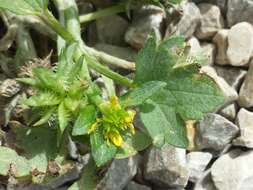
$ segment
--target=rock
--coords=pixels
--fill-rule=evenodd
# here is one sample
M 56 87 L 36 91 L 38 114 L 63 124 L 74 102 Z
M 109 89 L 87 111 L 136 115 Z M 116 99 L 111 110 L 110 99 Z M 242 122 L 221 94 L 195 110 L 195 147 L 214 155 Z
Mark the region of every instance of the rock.
M 201 54 L 202 53 L 202 49 L 200 45 L 199 40 L 195 37 L 194 36 L 192 37 L 187 41 L 187 45 L 191 47 L 190 48 L 189 55 L 192 56 L 196 56 Z
M 206 168 L 208 164 L 211 160 L 212 158 L 212 154 L 207 152 L 191 152 L 187 154 L 187 163 L 189 170 L 189 180 L 193 182 L 195 182 L 203 175 L 204 171 Z
M 201 149 L 211 149 L 216 151 L 220 151 L 224 149 L 226 145 L 230 143 L 236 136 L 239 131 L 238 127 L 234 124 L 225 118 L 217 114 L 207 114 L 204 118 L 204 119 L 200 121 L 196 128 L 196 143 L 198 148 Z
M 206 65 L 213 65 L 214 63 L 216 52 L 216 48 L 214 44 L 210 43 L 201 43 L 201 46 L 203 54 L 207 57 L 207 61 Z
M 225 99 L 225 103 L 226 105 L 236 100 L 237 100 L 238 96 L 237 92 L 222 78 L 218 76 L 214 68 L 210 66 L 205 66 L 201 68 L 201 72 L 206 74 L 212 78 L 216 83 L 224 95 Z
M 241 152 L 243 151 L 238 150 L 234 150 L 222 156 L 215 161 L 211 168 L 211 173 L 213 181 L 215 185 L 218 190 L 249 190 L 253 189 L 253 171 L 251 167 L 249 167 L 253 165 L 253 151 Z
M 227 22 L 229 27 L 230 27 L 240 22 L 244 22 L 245 21 L 250 23 L 253 24 L 253 5 L 253 1 L 251 0 L 228 0 L 227 7 Z
M 151 188 L 147 186 L 138 184 L 132 181 L 126 186 L 127 187 L 123 190 L 151 190 Z
M 134 156 L 136 157 L 125 158 L 127 159 L 114 160 L 110 166 L 105 174 L 105 175 L 98 184 L 97 186 L 97 190 L 122 190 L 132 179 L 136 174 L 137 173 L 138 161 L 138 157 Z
M 253 61 L 251 61 L 249 69 L 247 73 L 244 81 L 241 87 L 239 94 L 238 102 L 241 107 L 252 107 L 253 105 L 253 73 Z
M 161 29 L 165 15 L 165 14 L 164 10 L 158 7 L 151 5 L 143 5 L 141 9 L 135 12 L 133 16 L 133 21 L 129 28 L 127 30 L 125 34 L 125 41 L 135 48 L 138 49 L 142 48 L 146 40 L 151 33 L 154 32 L 158 40 L 162 38 Z
M 247 71 L 238 68 L 232 67 L 225 67 L 215 66 L 215 69 L 218 75 L 219 76 L 225 79 L 226 82 L 237 91 L 239 91 L 239 89 L 246 75 Z
M 7 97 L 11 97 L 18 93 L 21 89 L 21 86 L 20 85 L 16 80 L 12 79 L 7 79 L 3 81 L 2 82 L 0 86 L 0 96 Z
M 229 30 L 228 35 L 228 45 L 227 54 L 229 62 L 230 65 L 237 66 L 246 66 L 249 62 L 249 61 L 253 54 L 253 27 L 250 23 L 242 22 L 244 23 L 239 23 L 235 25 Z
M 210 168 L 209 170 L 205 172 L 201 178 L 202 179 L 199 179 L 196 183 L 194 187 L 194 190 L 217 190 L 213 182 L 211 177 L 211 173 Z
M 186 151 L 183 149 L 177 148 L 170 145 L 165 145 L 161 148 L 152 147 L 146 154 L 145 157 L 146 160 L 144 170 L 144 178 L 157 186 L 163 187 L 165 188 L 170 187 L 183 188 L 186 186 L 188 179 L 189 175 L 188 174 L 188 170 L 186 160 Z
M 219 7 L 223 14 L 226 13 L 227 4 L 227 0 L 192 0 L 193 2 L 198 3 L 207 3 L 211 4 L 216 5 Z
M 237 113 L 237 107 L 235 103 L 231 103 L 233 104 L 230 104 L 226 106 L 219 111 L 219 114 L 231 121 L 234 121 Z
M 169 23 L 166 30 L 166 37 L 170 36 L 173 33 L 180 35 L 184 35 L 185 38 L 188 39 L 192 36 L 200 22 L 201 16 L 199 9 L 195 4 L 190 2 L 187 2 L 182 5 L 183 15 L 181 19 L 176 23 L 174 23 L 175 21 L 173 20 L 178 19 L 179 16 L 177 15 L 176 14 L 174 19 L 173 16 L 174 15 L 168 15 L 167 18 L 171 19 L 168 21 Z
M 134 61 L 137 55 L 137 52 L 132 49 L 133 48 L 128 47 L 124 47 L 116 46 L 108 44 L 107 44 L 100 43 L 95 45 L 95 49 L 102 51 L 116 57 L 127 60 L 128 61 Z
M 240 129 L 240 136 L 233 141 L 233 144 L 238 146 L 242 146 L 250 148 L 253 148 L 253 112 L 250 112 L 243 108 L 238 112 L 238 113 L 236 122 Z
M 202 16 L 200 22 L 200 24 L 195 33 L 196 37 L 200 39 L 210 39 L 216 34 L 218 30 L 222 29 L 224 26 L 224 20 L 220 11 L 219 7 L 215 5 L 204 3 L 198 5 L 200 12 Z
M 228 43 L 227 39 L 228 35 L 228 30 L 222 29 L 217 32 L 213 39 L 213 41 L 216 45 L 217 49 L 217 53 L 215 61 L 215 63 L 221 65 L 225 65 L 229 64 L 229 63 L 227 55 L 227 51 Z
M 120 46 L 125 44 L 124 38 L 125 32 L 126 32 L 129 25 L 127 21 L 121 17 L 117 15 L 112 15 L 114 16 L 109 16 L 101 18 L 96 21 L 97 33 L 98 37 L 98 41 L 101 43 L 106 43 Z

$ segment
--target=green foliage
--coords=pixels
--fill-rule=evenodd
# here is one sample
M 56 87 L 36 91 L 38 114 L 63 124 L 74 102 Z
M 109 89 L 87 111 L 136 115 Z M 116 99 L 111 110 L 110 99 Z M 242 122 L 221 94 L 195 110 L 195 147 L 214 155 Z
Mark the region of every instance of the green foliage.
M 0 146 L 0 153 L 1 151 L 0 158 L 0 175 L 7 176 L 11 173 L 14 177 L 21 178 L 27 177 L 29 176 L 32 169 L 31 168 L 28 161 L 23 157 L 19 156 L 15 151 L 9 148 Z
M 58 152 L 57 145 L 56 130 L 55 130 L 51 128 L 37 127 L 39 128 L 15 128 L 14 131 L 16 135 L 16 139 L 17 141 L 16 146 L 23 151 L 23 153 L 27 159 L 27 162 L 31 168 L 30 172 L 35 170 L 41 173 L 43 175 L 41 176 L 33 176 L 33 180 L 37 180 L 36 177 L 40 177 L 39 181 L 40 180 L 46 175 L 46 173 L 48 166 L 48 161 L 50 160 L 54 160 L 57 155 Z
M 16 14 L 25 15 L 39 15 L 47 8 L 48 0 L 15 0 L 10 3 L 10 1 L 8 0 L 0 0 L 0 8 L 6 9 Z
M 162 146 L 165 142 L 180 147 L 187 147 L 187 139 L 183 121 L 190 120 L 198 120 L 202 118 L 205 113 L 213 111 L 215 108 L 223 102 L 224 98 L 217 86 L 212 80 L 212 79 L 199 73 L 198 62 L 191 59 L 183 54 L 184 42 L 183 37 L 172 37 L 162 42 L 157 42 L 154 38 L 150 37 L 145 46 L 138 55 L 136 63 L 136 74 L 135 83 L 140 85 L 150 81 L 161 81 L 166 82 L 166 86 L 150 98 L 145 104 L 140 107 L 141 111 L 141 119 L 152 137 L 155 145 Z M 184 58 L 184 66 L 177 67 L 178 62 L 182 63 L 182 58 Z M 190 60 L 190 64 L 186 62 Z
M 82 56 L 75 65 L 72 60 L 74 51 L 76 45 L 74 44 L 67 49 L 62 52 L 60 56 L 60 60 L 56 72 L 53 71 L 46 68 L 33 68 L 33 78 L 28 78 L 18 79 L 22 82 L 32 86 L 36 90 L 36 94 L 24 100 L 24 104 L 28 106 L 33 108 L 37 108 L 41 109 L 42 116 L 34 125 L 36 126 L 45 124 L 54 116 L 56 115 L 59 126 L 59 133 L 58 140 L 60 140 L 60 137 L 64 132 L 66 128 L 71 121 L 77 117 L 77 113 L 81 110 L 87 105 L 88 99 L 85 91 L 88 87 L 88 83 L 85 79 L 81 77 L 81 73 L 80 73 L 83 61 L 83 57 Z
M 112 144 L 108 144 L 105 140 L 102 134 L 102 130 L 101 128 L 97 128 L 94 133 L 91 134 L 90 140 L 91 148 L 91 152 L 95 161 L 97 166 L 99 167 L 103 165 L 112 159 L 115 155 L 117 151 L 117 147 Z

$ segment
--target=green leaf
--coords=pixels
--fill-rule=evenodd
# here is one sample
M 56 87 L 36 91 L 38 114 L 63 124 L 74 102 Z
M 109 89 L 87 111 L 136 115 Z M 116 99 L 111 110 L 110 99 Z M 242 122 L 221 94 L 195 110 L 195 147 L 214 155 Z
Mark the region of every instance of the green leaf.
M 68 125 L 68 123 L 70 120 L 69 112 L 67 110 L 64 105 L 64 103 L 61 103 L 58 108 L 58 114 L 59 128 L 61 136 L 63 134 L 65 130 Z
M 39 92 L 38 95 L 31 96 L 30 98 L 24 100 L 24 104 L 28 106 L 35 107 L 41 107 L 54 106 L 59 104 L 60 102 L 60 98 L 54 94 L 53 93 L 45 92 Z
M 81 110 L 77 119 L 75 122 L 72 132 L 73 137 L 74 136 L 83 135 L 87 134 L 90 127 L 95 121 L 96 119 L 96 111 L 95 107 L 90 105 L 91 106 L 87 106 Z
M 15 0 L 10 3 L 10 1 L 8 0 L 0 0 L 0 8 L 6 9 L 16 14 L 25 15 L 39 15 L 47 8 L 48 0 Z
M 133 144 L 133 140 L 132 138 L 134 137 L 128 136 L 124 136 L 124 141 L 122 143 L 121 147 L 119 147 L 116 155 L 115 156 L 116 159 L 122 159 L 127 158 L 131 156 L 134 156 L 138 151 L 134 148 Z
M 30 167 L 34 170 L 36 169 L 38 171 L 45 174 L 47 170 L 49 160 L 53 160 L 56 156 L 58 152 L 57 146 L 56 130 L 55 130 L 51 128 L 41 127 L 38 127 L 34 128 L 14 128 L 14 133 L 15 131 L 17 141 L 16 145 L 18 148 L 23 150 L 23 154 L 25 155 L 29 162 Z
M 108 144 L 104 139 L 101 128 L 96 130 L 90 136 L 91 152 L 97 166 L 100 167 L 107 163 L 109 161 L 115 156 L 117 149 L 113 144 Z
M 141 118 L 150 135 L 157 146 L 162 146 L 165 142 L 176 146 L 183 147 L 187 147 L 187 139 L 183 120 L 199 120 L 207 113 L 215 110 L 216 107 L 223 103 L 224 98 L 219 89 L 212 79 L 204 75 L 199 73 L 198 63 L 194 61 L 187 62 L 190 60 L 186 55 L 182 55 L 184 43 L 182 38 L 174 36 L 162 42 L 156 42 L 154 38 L 150 38 L 147 42 L 145 46 L 138 55 L 136 64 L 136 74 L 135 83 L 140 84 L 144 84 L 149 81 L 161 81 L 166 82 L 166 86 L 158 91 L 151 97 L 149 101 L 140 108 L 141 112 Z M 180 62 L 181 67 L 175 67 L 178 63 Z M 187 64 L 181 64 L 183 60 Z
M 97 181 L 96 170 L 95 164 L 93 160 L 91 159 L 90 159 L 87 165 L 84 166 L 83 171 L 83 172 L 80 179 L 72 185 L 71 186 L 68 190 L 95 190 L 96 188 Z
M 9 148 L 0 146 L 0 153 L 1 151 L 0 158 L 0 175 L 7 176 L 8 176 L 11 171 L 13 175 L 18 178 L 25 177 L 29 176 L 32 169 L 31 168 L 28 161 L 23 157 L 19 156 L 15 151 Z
M 33 125 L 33 126 L 37 126 L 42 125 L 48 122 L 49 120 L 52 116 L 56 109 L 57 108 L 52 107 L 54 108 L 49 109 L 45 111 L 40 119 L 34 124 Z
M 141 107 L 141 111 L 140 116 L 143 123 L 144 124 L 153 140 L 153 144 L 159 147 L 160 147 L 165 143 L 171 144 L 175 146 L 184 148 L 188 146 L 188 142 L 186 134 L 186 130 L 184 126 L 184 123 L 180 117 L 176 114 L 174 109 L 168 106 L 160 104 L 157 104 L 151 100 L 150 99 L 147 103 L 142 106 Z
M 152 37 L 147 40 L 144 47 L 139 53 L 136 60 L 136 72 L 135 83 L 140 84 L 147 83 L 145 82 L 152 81 L 164 81 L 167 77 L 173 66 L 176 62 L 176 56 L 172 54 L 169 50 L 171 48 L 175 48 L 177 47 L 182 48 L 184 44 L 184 38 L 176 36 L 174 36 L 160 43 L 156 42 L 156 40 Z
M 134 149 L 138 150 L 136 151 L 141 151 L 145 149 L 150 145 L 152 144 L 152 139 L 149 137 L 151 136 L 149 136 L 143 132 L 139 131 L 137 131 L 133 137 L 132 141 Z
M 141 85 L 141 86 L 136 88 L 129 93 L 121 97 L 121 104 L 123 105 L 132 106 L 139 105 L 143 103 L 149 98 L 162 88 L 166 86 L 166 84 L 165 82 L 157 81 L 151 81 Z

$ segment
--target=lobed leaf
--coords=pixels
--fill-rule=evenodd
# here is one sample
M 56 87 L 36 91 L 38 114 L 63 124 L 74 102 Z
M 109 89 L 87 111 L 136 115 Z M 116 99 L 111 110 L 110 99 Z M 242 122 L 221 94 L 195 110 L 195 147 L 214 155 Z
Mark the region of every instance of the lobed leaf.
M 140 107 L 141 113 L 141 118 L 150 135 L 153 139 L 154 145 L 161 146 L 166 143 L 181 147 L 187 147 L 187 138 L 183 120 L 199 120 L 207 113 L 213 111 L 218 106 L 223 103 L 224 98 L 216 84 L 209 77 L 199 73 L 199 63 L 194 61 L 189 63 L 177 65 L 179 61 L 183 61 L 187 62 L 188 60 L 186 56 L 181 54 L 184 46 L 184 42 L 182 37 L 174 36 L 161 42 L 157 42 L 153 37 L 149 38 L 144 48 L 140 52 L 137 58 L 136 64 L 136 74 L 135 83 L 141 85 L 151 81 L 162 81 L 166 83 L 166 86 L 155 93 L 144 105 Z

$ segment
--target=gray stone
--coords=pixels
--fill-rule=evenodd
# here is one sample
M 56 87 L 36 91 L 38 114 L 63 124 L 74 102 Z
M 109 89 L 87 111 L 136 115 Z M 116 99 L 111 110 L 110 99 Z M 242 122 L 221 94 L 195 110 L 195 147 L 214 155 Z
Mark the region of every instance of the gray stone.
M 127 159 L 114 160 L 110 166 L 102 179 L 98 184 L 97 186 L 97 190 L 122 190 L 132 179 L 136 174 L 137 173 L 138 161 L 138 157 L 134 156 L 136 157 L 125 158 Z
M 253 171 L 251 166 L 253 165 L 253 151 L 241 152 L 243 151 L 238 150 L 234 150 L 222 156 L 215 161 L 211 168 L 211 171 L 212 179 L 215 185 L 218 190 L 252 190 L 253 188 Z
M 222 29 L 217 32 L 213 39 L 213 41 L 216 45 L 217 49 L 217 53 L 215 61 L 216 64 L 221 65 L 225 65 L 229 64 L 228 58 L 227 56 L 228 40 L 227 41 L 228 34 L 228 30 Z
M 228 35 L 228 44 L 227 55 L 229 62 L 230 65 L 237 66 L 247 66 L 251 57 L 252 57 L 253 51 L 253 27 L 250 23 L 242 22 L 244 23 L 239 23 L 235 25 L 229 30 Z
M 21 86 L 20 85 L 16 80 L 12 79 L 7 79 L 3 81 L 2 82 L 0 86 L 0 96 L 7 97 L 11 97 L 18 93 L 21 89 Z
M 161 32 L 163 20 L 165 16 L 165 14 L 164 10 L 158 7 L 151 5 L 143 5 L 141 9 L 135 12 L 133 16 L 133 21 L 132 23 L 125 34 L 125 41 L 130 44 L 133 48 L 139 49 L 143 47 L 144 43 L 148 37 L 152 32 L 154 32 L 158 40 L 162 38 Z
M 138 184 L 132 181 L 126 186 L 127 187 L 123 190 L 151 190 L 151 188 L 147 186 Z
M 169 35 L 176 33 L 174 34 L 184 35 L 185 38 L 188 39 L 192 36 L 200 22 L 201 16 L 199 9 L 195 4 L 190 2 L 187 2 L 182 5 L 183 15 L 180 20 L 176 23 L 173 22 L 175 22 L 174 20 L 178 18 L 178 16 L 177 14 L 175 19 L 172 19 L 170 18 L 174 16 L 168 15 L 167 18 L 170 19 L 166 32 L 166 36 L 171 36 Z
M 199 40 L 195 37 L 194 36 L 192 37 L 187 41 L 187 45 L 190 46 L 189 55 L 192 56 L 197 56 L 201 54 L 203 50 L 202 49 L 200 45 Z
M 238 102 L 241 107 L 252 107 L 253 105 L 253 73 L 253 59 L 250 64 L 249 69 L 247 73 L 244 81 L 240 89 L 239 95 Z
M 201 15 L 202 15 L 200 24 L 195 33 L 196 37 L 200 39 L 210 39 L 216 34 L 218 30 L 222 29 L 224 26 L 224 20 L 220 11 L 219 7 L 215 5 L 204 3 L 198 5 Z
M 196 128 L 196 143 L 198 148 L 201 149 L 209 149 L 217 151 L 219 151 L 223 150 L 226 146 L 228 144 L 234 139 L 239 131 L 238 127 L 234 124 L 225 118 L 217 114 L 207 114 L 204 118 L 204 119 L 200 121 Z
M 245 70 L 233 67 L 225 67 L 215 66 L 215 69 L 218 75 L 219 76 L 225 79 L 226 82 L 237 91 L 239 91 L 241 85 L 246 75 L 247 71 L 245 71 Z
M 196 183 L 194 187 L 194 190 L 217 190 L 212 180 L 210 168 L 209 170 L 205 172 L 201 178 L 202 179 L 199 179 Z
M 245 21 L 250 23 L 253 24 L 253 5 L 253 1 L 251 0 L 228 0 L 227 7 L 227 18 L 228 26 L 230 27 L 240 22 L 244 22 Z
M 129 61 L 134 61 L 137 55 L 137 52 L 132 49 L 133 48 L 127 47 L 122 47 L 108 44 L 100 43 L 95 45 L 95 49 L 102 51 L 116 57 Z
M 216 48 L 214 44 L 210 43 L 201 43 L 202 52 L 207 58 L 207 63 L 205 64 L 209 65 L 213 65 L 214 63 L 216 52 Z
M 221 10 L 223 14 L 226 13 L 227 4 L 227 0 L 192 0 L 193 2 L 198 3 L 207 3 L 217 5 Z
M 240 136 L 233 141 L 233 144 L 236 145 L 242 146 L 250 148 L 253 148 L 253 112 L 250 112 L 243 108 L 238 112 L 236 122 L 240 129 Z
M 188 179 L 189 175 L 188 174 L 188 170 L 186 160 L 186 150 L 174 147 L 170 145 L 164 145 L 161 149 L 153 147 L 149 150 L 145 156 L 146 160 L 144 170 L 144 177 L 147 181 L 148 180 L 157 186 L 164 187 L 171 187 L 182 188 L 186 186 Z
M 210 66 L 205 66 L 201 68 L 201 72 L 204 73 L 212 78 L 216 83 L 224 95 L 225 99 L 225 103 L 224 104 L 226 105 L 236 100 L 237 100 L 238 96 L 237 92 L 222 78 L 218 76 L 214 68 Z M 221 107 L 223 106 L 222 104 Z
M 191 152 L 187 154 L 187 163 L 189 170 L 189 180 L 193 182 L 196 182 L 203 174 L 207 166 L 211 160 L 212 158 L 212 154 L 207 152 Z
M 219 114 L 228 119 L 231 121 L 234 121 L 237 113 L 237 107 L 235 103 L 231 103 L 233 104 L 230 104 L 226 106 L 220 110 L 219 109 Z
M 100 43 L 106 43 L 119 46 L 123 44 L 124 45 L 125 43 L 124 38 L 125 32 L 126 32 L 129 25 L 127 21 L 121 17 L 117 15 L 113 15 L 113 16 L 104 17 L 97 20 L 96 23 L 97 30 L 98 40 Z

